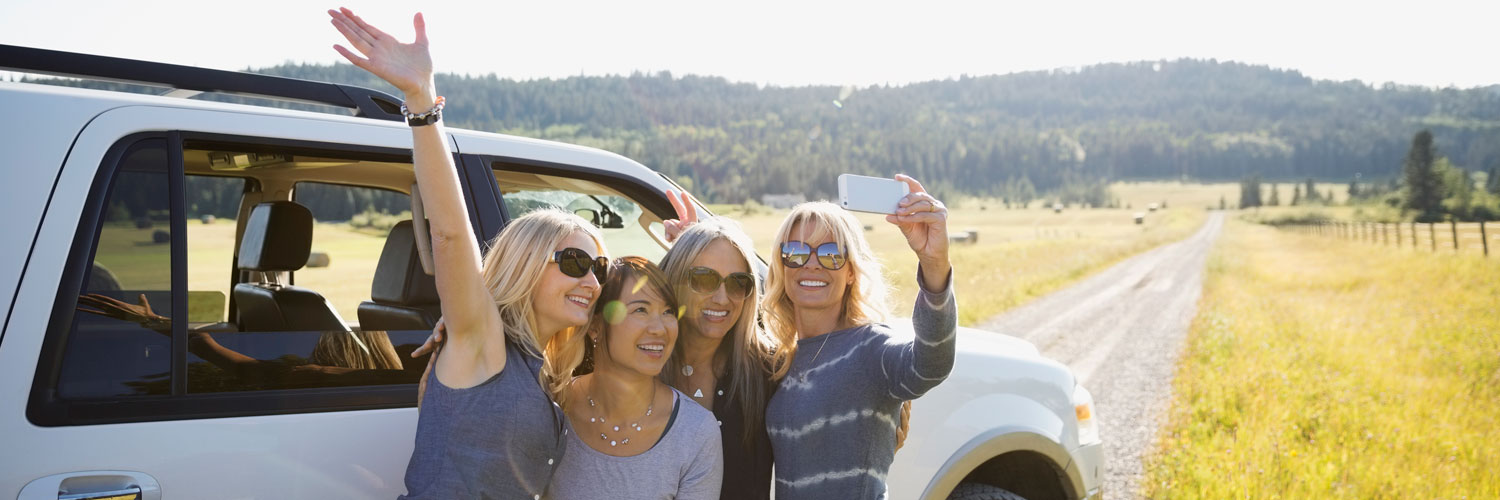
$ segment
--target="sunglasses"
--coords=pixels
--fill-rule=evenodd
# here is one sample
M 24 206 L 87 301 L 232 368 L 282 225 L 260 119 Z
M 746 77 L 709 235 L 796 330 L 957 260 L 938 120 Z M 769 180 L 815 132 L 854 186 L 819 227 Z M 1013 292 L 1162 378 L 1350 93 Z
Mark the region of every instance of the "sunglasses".
M 729 298 L 739 300 L 748 297 L 755 284 L 753 276 L 745 272 L 733 272 L 727 276 L 723 276 L 715 270 L 705 267 L 693 267 L 688 272 L 687 278 L 692 288 L 696 291 L 703 294 L 713 294 L 723 285 Z
M 583 278 L 591 269 L 599 282 L 603 283 L 606 279 L 609 262 L 606 257 L 591 257 L 585 250 L 570 247 L 555 252 L 548 261 L 558 263 L 560 272 L 570 277 L 577 278 Z
M 783 264 L 790 268 L 800 268 L 807 264 L 815 249 L 804 242 L 793 240 L 781 243 L 781 259 Z M 842 268 L 847 261 L 847 257 L 842 253 L 836 242 L 825 242 L 816 247 L 817 260 L 822 267 L 829 270 L 837 270 Z

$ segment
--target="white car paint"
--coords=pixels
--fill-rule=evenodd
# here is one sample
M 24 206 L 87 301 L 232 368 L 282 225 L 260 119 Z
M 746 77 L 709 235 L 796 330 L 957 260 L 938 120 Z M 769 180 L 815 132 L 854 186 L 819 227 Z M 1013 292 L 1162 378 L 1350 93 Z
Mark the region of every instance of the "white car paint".
M 402 123 L 250 106 L 13 83 L 0 83 L 0 104 L 29 121 L 2 136 L 8 151 L 4 182 L 0 182 L 0 209 L 6 212 L 6 238 L 0 239 L 0 437 L 0 498 L 52 498 L 71 475 L 153 482 L 161 498 L 391 498 L 405 490 L 402 480 L 415 433 L 416 409 L 408 408 L 52 427 L 40 427 L 27 420 L 26 409 L 44 335 L 80 214 L 104 154 L 120 138 L 135 132 L 177 130 L 409 149 L 411 134 Z M 1099 442 L 1080 443 L 1072 399 L 1076 382 L 1065 366 L 1039 356 L 1035 347 L 1014 337 L 962 328 L 956 365 L 947 381 L 913 404 L 911 435 L 896 458 L 890 478 L 891 498 L 943 498 L 970 470 L 1005 443 L 1033 443 L 1068 472 L 1079 497 L 1097 495 L 1104 465 Z M 456 152 L 510 157 L 626 175 L 662 191 L 675 187 L 652 170 L 622 156 L 592 148 L 454 129 L 451 138 Z

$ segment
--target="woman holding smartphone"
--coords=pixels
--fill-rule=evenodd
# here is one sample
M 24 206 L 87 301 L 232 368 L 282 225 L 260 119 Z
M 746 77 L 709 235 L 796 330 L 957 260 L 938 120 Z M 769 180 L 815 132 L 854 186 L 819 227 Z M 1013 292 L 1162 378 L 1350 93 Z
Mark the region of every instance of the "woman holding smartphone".
M 359 54 L 339 45 L 334 48 L 349 61 L 392 84 L 404 94 L 404 111 L 412 128 L 414 167 L 430 226 L 436 285 L 448 333 L 446 343 L 432 366 L 418 422 L 415 447 L 405 475 L 406 498 L 541 498 L 563 454 L 562 419 L 552 401 L 561 369 L 543 364 L 540 352 L 554 338 L 588 322 L 606 265 L 600 235 L 590 223 L 562 211 L 541 211 L 513 220 L 495 240 L 488 255 L 481 255 L 472 230 L 440 118 L 443 100 L 436 94 L 422 15 L 415 16 L 416 42 L 406 45 L 363 21 L 348 9 L 329 10 L 332 22 Z
M 766 404 L 774 388 L 769 361 L 774 347 L 757 322 L 761 288 L 751 266 L 754 261 L 753 245 L 736 222 L 718 216 L 697 222 L 691 199 L 685 193 L 669 195 L 682 220 L 667 224 L 669 237 L 676 241 L 661 264 L 683 307 L 678 345 L 662 373 L 662 379 L 711 411 L 718 421 L 725 461 L 723 486 L 718 497 L 722 499 L 766 499 L 770 497 L 773 456 L 765 425 Z
M 786 218 L 777 232 L 779 262 L 772 265 L 764 307 L 767 328 L 783 347 L 775 353 L 780 383 L 767 408 L 766 421 L 776 461 L 775 497 L 781 500 L 836 498 L 886 498 L 886 478 L 897 444 L 902 403 L 919 397 L 945 379 L 952 367 L 955 352 L 956 304 L 952 291 L 945 206 L 911 178 L 900 174 L 895 179 L 907 183 L 911 192 L 898 202 L 896 213 L 885 218 L 899 228 L 918 259 L 918 295 L 913 313 L 914 339 L 893 338 L 891 328 L 879 322 L 886 314 L 885 283 L 858 220 L 834 204 L 819 202 L 800 204 Z
M 560 499 L 595 499 L 599 498 L 710 500 L 719 496 L 723 462 L 718 426 L 710 412 L 658 379 L 678 340 L 678 302 L 666 277 L 656 265 L 641 257 L 624 257 L 611 262 L 590 322 L 583 334 L 548 351 L 549 361 L 567 366 L 592 365 L 593 372 L 572 379 L 562 404 L 572 428 L 578 431 L 567 436 L 567 458 L 553 477 L 548 496 Z

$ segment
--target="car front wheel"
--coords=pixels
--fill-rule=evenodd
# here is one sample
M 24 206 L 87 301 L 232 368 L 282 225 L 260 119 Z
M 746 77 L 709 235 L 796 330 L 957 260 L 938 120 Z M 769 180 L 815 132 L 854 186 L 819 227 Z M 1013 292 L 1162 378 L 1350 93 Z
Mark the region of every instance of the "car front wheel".
M 1025 498 L 1009 491 L 995 486 L 979 483 L 965 482 L 956 487 L 947 499 L 952 500 L 1026 500 Z

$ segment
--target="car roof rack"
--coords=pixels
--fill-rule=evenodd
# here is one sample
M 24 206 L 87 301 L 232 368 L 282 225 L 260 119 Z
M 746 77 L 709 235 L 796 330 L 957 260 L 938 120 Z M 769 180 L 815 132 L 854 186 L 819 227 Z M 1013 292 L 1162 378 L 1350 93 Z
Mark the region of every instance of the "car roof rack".
M 384 92 L 356 86 L 137 60 L 0 44 L 0 68 L 22 72 L 167 87 L 172 89 L 165 96 L 185 98 L 206 92 L 242 95 L 276 100 L 317 104 L 352 109 L 355 116 L 395 121 L 405 121 L 399 111 L 402 101 Z

